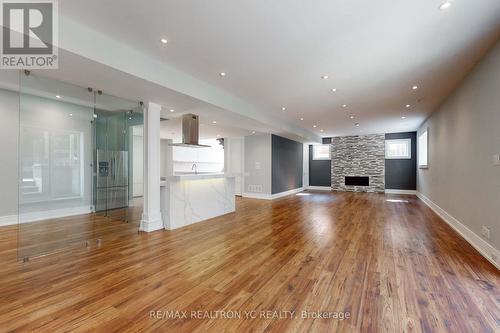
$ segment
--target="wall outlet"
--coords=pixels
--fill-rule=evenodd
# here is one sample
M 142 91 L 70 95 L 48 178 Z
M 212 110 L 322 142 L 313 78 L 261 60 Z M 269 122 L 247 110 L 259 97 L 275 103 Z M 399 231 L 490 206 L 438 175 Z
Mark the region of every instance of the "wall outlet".
M 485 237 L 486 239 L 490 239 L 490 229 L 488 227 L 484 226 L 482 226 L 481 232 L 484 238 Z
M 497 155 L 493 155 L 493 165 L 496 166 L 500 166 L 500 154 L 495 154 Z
M 262 185 L 248 185 L 248 191 L 251 192 L 258 193 L 262 193 Z
M 496 255 L 495 254 L 491 254 L 490 256 L 492 260 L 496 263 L 498 263 L 498 259 Z

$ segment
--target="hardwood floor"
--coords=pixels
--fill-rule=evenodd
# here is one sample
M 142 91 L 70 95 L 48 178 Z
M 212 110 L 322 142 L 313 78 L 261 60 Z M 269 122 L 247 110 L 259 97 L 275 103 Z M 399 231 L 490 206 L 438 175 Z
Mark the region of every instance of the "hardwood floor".
M 378 194 L 308 192 L 312 195 L 295 195 L 272 201 L 237 199 L 237 212 L 174 231 L 162 231 L 149 234 L 137 233 L 137 225 L 112 222 L 107 224 L 89 223 L 102 237 L 102 245 L 82 246 L 24 263 L 16 261 L 16 227 L 0 228 L 0 332 L 83 332 L 92 330 L 100 332 L 440 332 L 500 332 L 500 272 L 482 257 L 429 209 L 414 197 L 395 196 L 408 202 L 388 202 L 386 196 Z M 297 318 L 264 318 L 246 319 L 244 314 L 255 310 L 296 311 Z M 348 319 L 300 319 L 301 311 L 349 312 Z M 241 313 L 241 319 L 190 318 L 191 311 L 212 311 L 212 317 Z M 151 319 L 151 311 L 188 311 L 187 318 L 165 318 L 166 312 L 161 312 Z

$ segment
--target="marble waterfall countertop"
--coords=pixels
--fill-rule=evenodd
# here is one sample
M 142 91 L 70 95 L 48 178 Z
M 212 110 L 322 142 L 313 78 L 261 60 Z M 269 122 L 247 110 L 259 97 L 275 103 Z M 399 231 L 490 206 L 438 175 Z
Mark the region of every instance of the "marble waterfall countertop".
M 235 211 L 235 175 L 220 172 L 222 173 L 178 173 L 169 177 L 164 177 L 160 183 L 161 195 L 161 208 L 165 229 L 171 230 L 222 215 L 230 213 Z

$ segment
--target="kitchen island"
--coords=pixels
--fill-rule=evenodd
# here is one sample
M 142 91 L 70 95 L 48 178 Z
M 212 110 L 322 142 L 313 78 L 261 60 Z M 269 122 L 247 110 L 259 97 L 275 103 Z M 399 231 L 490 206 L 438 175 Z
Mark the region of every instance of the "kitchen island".
M 230 213 L 235 211 L 235 177 L 224 173 L 178 173 L 174 175 L 167 177 L 160 182 L 161 190 L 161 208 L 163 219 L 165 229 L 172 230 L 222 215 Z

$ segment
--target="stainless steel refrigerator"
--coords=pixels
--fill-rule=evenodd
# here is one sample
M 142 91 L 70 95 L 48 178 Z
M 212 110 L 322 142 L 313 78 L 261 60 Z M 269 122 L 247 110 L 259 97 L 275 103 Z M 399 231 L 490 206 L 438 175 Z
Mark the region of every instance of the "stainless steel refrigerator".
M 121 151 L 101 150 L 101 149 L 97 151 L 97 178 L 96 201 L 95 208 L 97 212 L 107 210 L 128 207 L 128 192 L 129 181 L 128 166 L 128 151 Z

